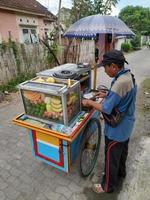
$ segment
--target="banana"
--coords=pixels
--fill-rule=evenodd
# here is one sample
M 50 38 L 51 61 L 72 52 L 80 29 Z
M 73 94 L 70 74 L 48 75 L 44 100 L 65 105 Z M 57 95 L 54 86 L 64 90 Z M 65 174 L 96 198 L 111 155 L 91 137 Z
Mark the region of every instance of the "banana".
M 57 104 L 51 103 L 51 106 L 57 109 L 62 109 L 62 104 Z
M 55 112 L 61 112 L 62 110 L 62 108 L 58 108 L 60 109 L 52 107 L 52 110 Z
M 56 105 L 61 104 L 61 100 L 57 98 L 51 98 L 51 102 L 54 104 L 58 104 Z

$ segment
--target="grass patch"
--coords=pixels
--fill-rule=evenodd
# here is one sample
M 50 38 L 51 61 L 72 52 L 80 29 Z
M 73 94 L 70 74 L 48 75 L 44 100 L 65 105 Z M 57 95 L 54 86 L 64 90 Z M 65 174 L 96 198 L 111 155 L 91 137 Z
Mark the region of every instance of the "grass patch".
M 144 109 L 143 107 L 144 112 L 146 112 L 150 113 L 150 78 L 149 78 L 145 80 L 144 79 L 143 86 L 142 84 L 144 91 L 144 100 L 143 98 L 144 104 Z
M 30 79 L 34 77 L 35 77 L 35 73 L 31 73 L 31 74 L 29 73 L 27 74 L 21 74 L 15 78 L 11 80 L 6 84 L 0 85 L 0 91 L 2 92 L 6 91 L 10 92 L 17 91 L 18 89 L 16 86 L 20 83 Z
M 144 80 L 143 84 L 143 88 L 149 90 L 150 90 L 150 78 L 145 80 Z
M 150 105 L 149 104 L 145 104 L 143 110 L 145 111 L 143 112 L 148 112 L 149 114 L 150 110 Z

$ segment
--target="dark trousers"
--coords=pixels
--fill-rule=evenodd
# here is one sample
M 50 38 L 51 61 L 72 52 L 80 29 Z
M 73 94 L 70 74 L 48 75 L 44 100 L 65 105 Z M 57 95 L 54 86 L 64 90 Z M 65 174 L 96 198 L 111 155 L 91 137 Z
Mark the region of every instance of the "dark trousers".
M 103 176 L 102 183 L 101 182 L 102 187 L 105 192 L 113 192 L 117 183 L 120 177 L 121 178 L 125 178 L 126 174 L 126 163 L 128 152 L 128 148 L 129 138 L 128 140 L 124 142 L 119 142 L 108 139 L 105 135 L 105 175 Z

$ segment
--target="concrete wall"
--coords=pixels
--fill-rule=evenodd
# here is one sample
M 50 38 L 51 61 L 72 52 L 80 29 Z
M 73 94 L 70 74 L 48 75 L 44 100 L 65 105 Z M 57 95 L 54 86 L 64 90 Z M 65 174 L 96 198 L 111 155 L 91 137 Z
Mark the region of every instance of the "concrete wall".
M 2 11 L 0 11 L 0 30 L 1 40 L 9 41 L 8 40 L 10 36 L 11 36 L 11 37 L 14 41 L 18 41 L 19 37 L 19 34 L 17 30 L 16 16 L 15 14 Z
M 121 44 L 125 42 L 125 37 L 119 37 L 121 38 L 118 37 L 115 43 L 115 49 L 117 50 L 121 50 Z
M 44 31 L 45 25 L 43 20 L 44 19 L 39 17 L 38 20 L 38 26 L 39 24 L 38 33 L 40 38 L 43 38 L 41 37 L 45 36 L 45 29 Z
M 45 50 L 42 45 L 24 45 L 18 44 L 17 47 L 18 50 L 17 54 L 14 54 L 14 52 L 12 48 L 0 49 L 0 84 L 6 83 L 21 73 L 36 72 L 46 69 L 48 66 L 45 62 L 46 51 Z
M 7 43 L 7 47 L 0 47 L 0 84 L 2 84 L 6 83 L 21 73 L 36 72 L 37 72 L 50 68 L 57 66 L 58 66 L 58 63 L 54 62 L 52 63 L 48 63 L 47 56 L 47 49 L 41 44 L 34 44 L 36 45 L 30 44 L 29 45 L 23 44 L 17 44 L 17 53 L 13 48 L 9 48 Z M 82 41 L 78 41 L 74 40 L 71 45 L 68 51 L 67 52 L 68 44 L 64 42 L 68 41 L 64 39 L 63 44 L 63 50 L 57 55 L 56 55 L 58 59 L 60 64 L 67 63 L 72 63 L 85 62 L 93 64 L 93 63 L 95 59 L 94 47 L 95 49 L 94 41 L 92 40 L 90 41 L 86 40 Z

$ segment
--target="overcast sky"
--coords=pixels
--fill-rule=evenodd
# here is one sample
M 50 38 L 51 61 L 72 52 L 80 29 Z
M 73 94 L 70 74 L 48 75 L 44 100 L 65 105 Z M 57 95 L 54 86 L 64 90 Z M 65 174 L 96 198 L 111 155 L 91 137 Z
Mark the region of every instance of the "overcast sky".
M 124 7 L 128 5 L 134 5 L 132 6 L 140 5 L 138 6 L 149 7 L 150 9 L 150 0 L 120 0 L 119 2 L 113 10 L 112 15 L 118 15 L 119 11 Z M 54 14 L 56 14 L 58 10 L 59 0 L 36 0 L 46 7 Z M 72 2 L 71 0 L 62 0 L 62 5 L 61 7 L 71 8 Z

